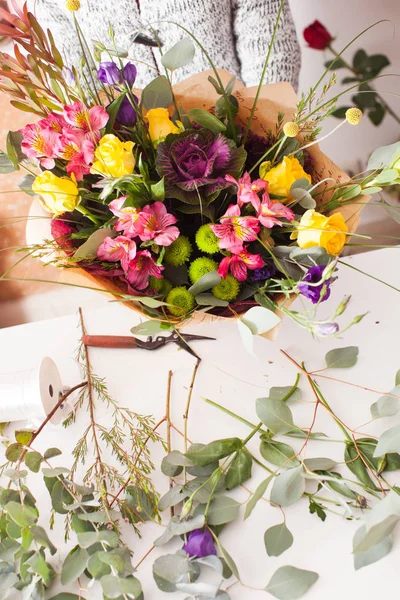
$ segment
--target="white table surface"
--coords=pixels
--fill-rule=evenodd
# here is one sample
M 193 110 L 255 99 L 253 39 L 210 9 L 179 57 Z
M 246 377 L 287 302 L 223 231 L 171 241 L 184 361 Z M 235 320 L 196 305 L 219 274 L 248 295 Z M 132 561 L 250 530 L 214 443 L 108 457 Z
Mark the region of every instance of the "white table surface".
M 346 267 L 340 267 L 330 300 L 320 307 L 321 314 L 329 314 L 344 294 L 352 294 L 351 304 L 342 319 L 344 323 L 363 312 L 370 311 L 363 321 L 346 332 L 342 339 L 316 340 L 289 320 L 284 320 L 275 343 L 258 337 L 255 341 L 256 359 L 244 352 L 235 322 L 205 323 L 188 331 L 217 337 L 216 342 L 197 342 L 194 346 L 203 359 L 199 370 L 193 395 L 188 434 L 191 440 L 205 443 L 219 437 L 246 436 L 249 429 L 203 402 L 202 397 L 211 398 L 251 421 L 256 421 L 255 399 L 268 393 L 270 385 L 292 385 L 297 371 L 278 351 L 282 348 L 310 369 L 323 368 L 325 353 L 331 348 L 353 345 L 360 346 L 359 362 L 351 370 L 335 370 L 333 376 L 387 392 L 393 387 L 395 373 L 400 368 L 399 337 L 400 326 L 399 293 Z M 399 541 L 395 540 L 393 552 L 381 561 L 359 571 L 354 571 L 351 551 L 353 533 L 361 523 L 348 521 L 329 513 L 324 523 L 309 513 L 306 499 L 286 510 L 287 524 L 294 536 L 293 546 L 278 558 L 269 558 L 264 550 L 263 535 L 267 528 L 281 521 L 280 511 L 261 501 L 248 521 L 228 525 L 222 536 L 223 543 L 238 565 L 243 581 L 255 587 L 264 587 L 277 567 L 287 564 L 316 571 L 321 576 L 305 597 L 309 600 L 390 597 L 397 580 Z M 143 351 L 90 349 L 93 371 L 107 380 L 110 393 L 121 403 L 140 413 L 152 413 L 157 422 L 164 414 L 168 370 L 173 369 L 172 394 L 172 419 L 180 428 L 195 359 L 171 345 L 154 353 Z M 80 335 L 77 314 L 0 330 L 1 365 L 0 374 L 35 367 L 46 354 L 56 361 L 65 383 L 71 386 L 81 381 L 74 357 Z M 319 380 L 325 395 L 345 423 L 355 427 L 369 420 L 369 405 L 377 399 L 375 394 L 334 382 Z M 111 303 L 98 311 L 85 308 L 84 315 L 88 332 L 94 334 L 128 334 L 131 327 L 140 321 L 140 315 L 117 303 Z M 400 288 L 399 247 L 358 255 L 344 260 Z M 63 455 L 52 460 L 56 465 L 70 466 L 72 445 L 87 423 L 87 415 L 84 410 L 79 413 L 76 425 L 65 430 L 50 424 L 34 445 L 40 450 L 56 445 L 63 450 Z M 159 600 L 169 597 L 157 589 L 151 574 L 152 563 L 157 555 L 175 551 L 180 545 L 172 543 L 152 553 L 140 567 L 137 574 L 143 585 L 146 600 Z M 305 427 L 310 425 L 313 411 L 312 396 L 303 377 L 300 383 L 304 401 L 290 404 L 297 423 Z M 143 539 L 130 539 L 135 550 L 134 563 L 139 561 L 162 531 L 161 525 L 145 524 L 142 528 Z M 343 444 L 312 442 L 307 449 L 307 456 L 328 456 L 343 461 Z M 342 440 L 342 433 L 321 409 L 315 429 Z M 242 588 L 238 584 L 229 590 L 233 600 L 256 600 L 266 598 L 266 593 Z M 43 485 L 34 485 L 42 506 L 41 523 L 47 526 L 48 494 Z M 253 492 L 266 473 L 255 465 L 252 478 L 247 484 Z M 389 420 L 383 419 L 367 427 L 367 433 L 376 434 L 389 427 Z M 50 536 L 62 547 L 62 515 L 56 515 L 56 530 Z M 153 479 L 159 491 L 167 491 L 168 481 L 157 471 Z M 99 420 L 107 424 L 107 414 L 103 406 L 98 406 Z M 153 456 L 158 466 L 164 452 L 155 446 Z M 91 588 L 86 598 L 102 598 L 98 588 Z M 173 435 L 173 448 L 182 449 L 181 437 Z M 243 502 L 247 496 L 245 491 L 229 492 Z M 251 449 L 258 454 L 258 440 L 251 440 Z M 171 599 L 185 598 L 183 594 L 168 594 Z

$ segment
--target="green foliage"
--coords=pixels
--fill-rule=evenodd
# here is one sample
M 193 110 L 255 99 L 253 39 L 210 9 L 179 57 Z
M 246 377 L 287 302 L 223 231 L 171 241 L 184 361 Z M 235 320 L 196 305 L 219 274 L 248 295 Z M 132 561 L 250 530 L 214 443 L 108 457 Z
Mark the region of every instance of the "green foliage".
M 279 600 L 295 600 L 303 596 L 318 579 L 318 574 L 314 572 L 300 569 L 290 566 L 283 566 L 276 571 L 269 582 L 265 590 Z
M 165 261 L 169 264 L 175 267 L 183 265 L 184 263 L 188 261 L 192 253 L 193 248 L 191 243 L 187 237 L 180 235 L 171 245 L 166 248 L 165 253 Z
M 353 366 L 357 363 L 359 350 L 357 346 L 348 346 L 350 347 L 338 348 L 330 351 L 326 354 L 325 359 L 327 367 L 331 369 L 336 368 L 349 368 Z
M 164 76 L 159 76 L 154 79 L 143 89 L 141 99 L 142 104 L 145 109 L 148 110 L 156 108 L 168 108 L 173 101 L 173 97 L 171 89 L 167 80 Z
M 193 42 L 190 38 L 186 37 L 179 41 L 162 56 L 161 59 L 162 65 L 167 69 L 172 72 L 191 63 L 194 57 L 195 49 Z
M 278 525 L 273 526 L 266 530 L 264 537 L 264 541 L 266 549 L 268 556 L 278 556 L 282 554 L 286 550 L 292 546 L 293 542 L 293 536 L 287 527 L 285 522 Z

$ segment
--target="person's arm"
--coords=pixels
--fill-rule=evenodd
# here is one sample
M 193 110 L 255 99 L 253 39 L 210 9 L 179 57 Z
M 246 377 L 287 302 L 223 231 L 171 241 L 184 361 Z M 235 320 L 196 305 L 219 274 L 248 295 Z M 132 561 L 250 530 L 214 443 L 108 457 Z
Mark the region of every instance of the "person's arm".
M 279 9 L 280 0 L 233 0 L 233 27 L 236 40 L 236 48 L 241 67 L 241 76 L 244 83 L 248 86 L 257 85 L 259 81 L 272 36 Z M 281 16 L 264 83 L 272 83 L 284 81 L 289 81 L 297 92 L 298 80 L 301 63 L 301 55 L 295 27 L 287 0 L 286 1 Z

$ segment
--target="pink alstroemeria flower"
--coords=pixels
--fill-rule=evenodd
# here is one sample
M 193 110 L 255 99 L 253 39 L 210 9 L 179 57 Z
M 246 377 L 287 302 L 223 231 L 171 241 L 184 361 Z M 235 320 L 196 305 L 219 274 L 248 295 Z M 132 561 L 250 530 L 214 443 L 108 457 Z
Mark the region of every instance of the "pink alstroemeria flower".
M 258 195 L 261 191 L 267 190 L 268 182 L 262 179 L 258 179 L 252 182 L 250 174 L 246 171 L 241 178 L 237 181 L 230 175 L 225 175 L 225 180 L 235 185 L 238 189 L 237 198 L 239 207 L 246 203 L 251 203 L 257 212 L 259 210 L 260 202 Z
M 75 128 L 84 132 L 87 138 L 97 141 L 101 138 L 100 130 L 108 123 L 109 116 L 105 109 L 100 106 L 95 106 L 89 109 L 87 109 L 79 100 L 70 105 L 66 105 L 64 108 L 64 116 L 66 121 Z
M 83 132 L 75 130 L 65 130 L 61 136 L 57 139 L 55 150 L 56 156 L 68 161 L 67 168 L 67 173 L 74 173 L 77 181 L 81 181 L 84 175 L 90 173 L 90 166 L 94 159 L 94 146 L 93 142 L 85 138 Z
M 41 165 L 47 169 L 52 169 L 55 165 L 54 157 L 56 156 L 55 151 L 55 146 L 59 138 L 60 134 L 53 129 L 46 126 L 41 125 L 42 121 L 37 122 L 39 123 L 29 124 L 19 131 L 23 135 L 23 139 L 21 145 L 22 152 L 29 158 L 38 159 Z
M 260 229 L 259 223 L 257 217 L 247 216 L 240 217 L 241 212 L 239 205 L 230 205 L 225 213 L 220 220 L 220 224 L 212 225 L 210 227 L 219 239 L 219 248 L 226 249 L 234 253 L 238 253 L 242 248 L 244 242 L 249 242 L 255 240 Z
M 124 236 L 119 236 L 115 238 L 106 237 L 102 244 L 101 244 L 97 250 L 97 255 L 99 259 L 114 262 L 120 261 L 121 265 L 125 272 L 128 270 L 131 261 L 135 260 L 136 252 L 136 243 L 132 240 Z
M 127 280 L 132 286 L 138 290 L 144 290 L 148 285 L 150 276 L 158 278 L 162 278 L 161 273 L 164 267 L 156 264 L 149 251 L 148 250 L 144 250 L 138 252 L 133 260 L 129 264 L 129 268 L 127 272 Z
M 139 214 L 139 220 L 138 224 L 139 236 L 142 241 L 147 241 L 154 240 L 155 243 L 161 246 L 168 246 L 179 237 L 180 233 L 178 228 L 173 225 L 178 221 L 175 216 L 167 212 L 165 205 L 161 202 L 155 202 L 154 204 L 145 206 Z
M 279 202 L 271 200 L 267 191 L 262 195 L 262 202 L 257 215 L 261 224 L 267 228 L 271 228 L 276 225 L 281 226 L 284 224 L 278 218 L 284 218 L 291 222 L 294 218 L 294 214 L 291 209 Z
M 239 281 L 245 281 L 247 277 L 247 270 L 255 270 L 263 267 L 264 263 L 260 255 L 256 254 L 250 254 L 245 247 L 243 248 L 240 253 L 234 254 L 230 256 L 223 258 L 218 269 L 218 274 L 225 279 L 230 269 L 233 276 Z
M 138 226 L 139 213 L 140 211 L 134 207 L 126 206 L 128 207 L 123 207 L 126 200 L 126 195 L 114 200 L 109 204 L 109 208 L 112 213 L 119 218 L 114 227 L 115 231 L 122 231 L 124 236 L 127 236 L 132 238 L 137 236 L 139 231 Z

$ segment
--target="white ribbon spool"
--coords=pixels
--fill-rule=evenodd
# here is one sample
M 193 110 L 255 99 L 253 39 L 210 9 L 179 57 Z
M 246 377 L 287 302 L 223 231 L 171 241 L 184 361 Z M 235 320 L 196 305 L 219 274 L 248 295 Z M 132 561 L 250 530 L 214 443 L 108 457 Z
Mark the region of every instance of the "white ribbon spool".
M 61 396 L 67 392 L 70 388 L 64 386 L 61 379 L 57 366 L 51 358 L 45 356 L 39 368 L 7 374 L 0 374 L 0 422 L 8 422 L 24 420 L 44 420 L 58 402 Z M 56 424 L 65 419 L 73 408 L 66 400 L 57 410 L 50 420 L 51 423 Z

